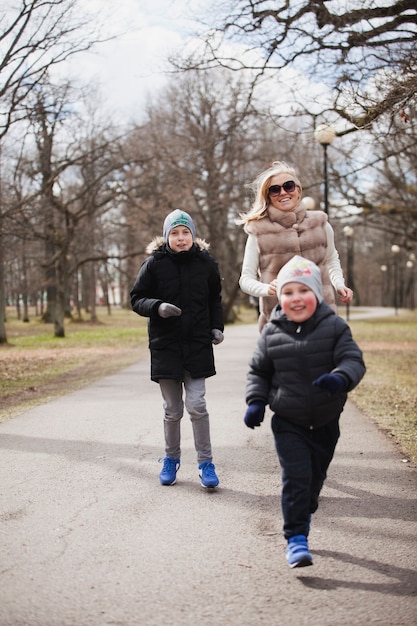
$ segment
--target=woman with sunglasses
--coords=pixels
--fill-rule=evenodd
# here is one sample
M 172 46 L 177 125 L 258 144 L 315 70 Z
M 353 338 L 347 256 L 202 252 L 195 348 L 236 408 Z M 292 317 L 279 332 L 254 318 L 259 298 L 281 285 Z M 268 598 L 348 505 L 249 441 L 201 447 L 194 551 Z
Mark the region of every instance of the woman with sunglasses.
M 339 295 L 342 303 L 352 302 L 353 292 L 345 284 L 338 253 L 334 244 L 334 232 L 328 221 L 327 215 L 322 211 L 307 211 L 302 202 L 302 186 L 294 169 L 286 163 L 276 161 L 257 177 L 252 185 L 256 197 L 250 212 L 241 215 L 238 224 L 243 224 L 248 237 L 246 244 L 239 285 L 244 292 L 259 299 L 260 307 L 259 328 L 262 329 L 277 303 L 276 278 L 279 271 L 293 256 L 300 255 L 314 262 L 320 268 L 323 285 L 324 299 L 336 311 L 334 289 Z

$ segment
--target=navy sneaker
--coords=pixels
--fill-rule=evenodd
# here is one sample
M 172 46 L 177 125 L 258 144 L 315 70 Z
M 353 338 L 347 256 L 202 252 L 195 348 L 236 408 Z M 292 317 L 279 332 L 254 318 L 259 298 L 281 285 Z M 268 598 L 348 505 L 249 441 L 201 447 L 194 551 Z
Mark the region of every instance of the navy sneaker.
M 289 537 L 288 544 L 286 551 L 286 556 L 288 563 L 291 568 L 308 566 L 313 565 L 312 557 L 308 547 L 307 538 L 303 535 L 295 535 L 297 536 Z
M 206 488 L 215 488 L 219 485 L 219 480 L 216 474 L 214 464 L 210 461 L 205 461 L 200 463 L 198 467 L 199 471 L 199 475 L 201 480 L 201 485 Z
M 171 457 L 167 456 L 159 460 L 159 462 L 163 462 L 163 466 L 159 476 L 160 482 L 163 485 L 174 485 L 176 481 L 176 474 L 180 466 L 180 458 L 175 459 Z

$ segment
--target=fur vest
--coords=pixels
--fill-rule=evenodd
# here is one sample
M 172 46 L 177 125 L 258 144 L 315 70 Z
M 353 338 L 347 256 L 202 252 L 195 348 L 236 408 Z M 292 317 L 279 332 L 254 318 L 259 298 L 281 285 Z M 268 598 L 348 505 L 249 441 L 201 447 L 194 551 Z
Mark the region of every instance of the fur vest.
M 326 231 L 327 215 L 321 211 L 307 211 L 301 203 L 294 211 L 286 212 L 275 208 L 270 205 L 264 218 L 248 222 L 245 227 L 247 233 L 255 235 L 257 239 L 259 256 L 259 275 L 262 282 L 269 283 L 276 278 L 279 271 L 294 255 L 300 255 L 314 262 L 320 268 L 323 286 L 324 300 L 336 311 L 334 290 L 331 284 L 326 262 L 327 250 L 327 236 Z M 260 298 L 261 327 L 270 317 L 272 311 L 277 304 L 277 300 L 275 296 Z

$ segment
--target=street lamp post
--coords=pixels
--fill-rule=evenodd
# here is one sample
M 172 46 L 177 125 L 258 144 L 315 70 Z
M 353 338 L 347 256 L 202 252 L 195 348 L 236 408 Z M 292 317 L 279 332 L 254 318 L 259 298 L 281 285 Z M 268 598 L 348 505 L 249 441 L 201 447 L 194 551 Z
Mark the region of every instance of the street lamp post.
M 328 197 L 328 188 L 327 153 L 327 148 L 334 140 L 336 136 L 336 132 L 332 126 L 325 124 L 320 124 L 316 129 L 314 134 L 317 141 L 323 146 L 324 156 L 324 210 L 326 214 L 329 214 Z
M 347 283 L 350 288 L 354 290 L 353 267 L 353 239 L 354 231 L 353 227 L 347 225 L 343 228 L 343 232 L 346 238 L 347 246 Z M 350 307 L 349 303 L 346 303 L 346 318 L 349 322 L 349 315 Z
M 395 315 L 398 315 L 398 263 L 397 256 L 400 251 L 400 246 L 394 243 L 391 247 L 391 251 L 393 255 L 394 261 L 394 301 Z
M 416 258 L 415 253 L 410 253 L 408 261 L 407 260 L 406 266 L 409 270 L 409 275 L 410 273 L 409 280 L 408 288 L 409 302 L 409 306 L 410 310 L 414 310 L 415 306 L 415 296 L 414 292 L 415 288 L 414 281 L 414 266 Z
M 382 306 L 386 306 L 386 290 L 387 292 L 386 285 L 386 281 L 385 276 L 388 269 L 388 267 L 385 263 L 380 266 L 380 269 L 382 273 L 382 277 L 381 296 L 381 304 Z

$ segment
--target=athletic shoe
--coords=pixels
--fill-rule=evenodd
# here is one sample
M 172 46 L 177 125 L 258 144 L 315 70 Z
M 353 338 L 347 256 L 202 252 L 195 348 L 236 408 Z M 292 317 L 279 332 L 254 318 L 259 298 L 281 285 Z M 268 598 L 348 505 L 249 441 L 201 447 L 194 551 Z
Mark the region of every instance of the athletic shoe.
M 206 488 L 214 488 L 218 486 L 219 480 L 217 476 L 215 471 L 215 467 L 213 463 L 209 461 L 201 462 L 198 467 L 199 471 L 199 475 L 201 480 L 201 485 Z
M 167 456 L 159 460 L 159 462 L 163 462 L 163 467 L 160 473 L 159 477 L 161 485 L 174 485 L 176 481 L 176 474 L 180 466 L 180 458 L 175 459 L 171 457 Z
M 289 538 L 286 552 L 286 556 L 288 563 L 291 568 L 308 566 L 313 565 L 312 557 L 308 547 L 307 538 L 303 535 L 297 535 Z

